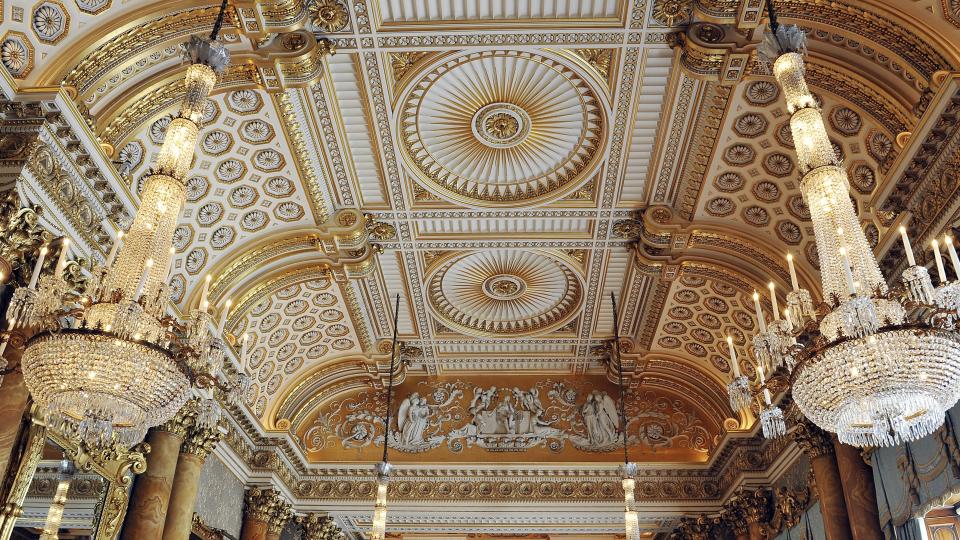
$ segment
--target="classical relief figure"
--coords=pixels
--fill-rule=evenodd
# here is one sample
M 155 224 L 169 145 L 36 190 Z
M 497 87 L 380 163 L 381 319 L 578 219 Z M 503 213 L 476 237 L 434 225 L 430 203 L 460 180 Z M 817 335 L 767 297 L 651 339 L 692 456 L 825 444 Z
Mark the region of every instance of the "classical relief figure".
M 586 401 L 581 407 L 580 411 L 586 430 L 589 443 L 595 446 L 606 446 L 616 442 L 619 426 L 619 418 L 615 403 L 611 397 L 605 392 L 595 390 L 587 396 Z
M 398 425 L 400 432 L 400 440 L 403 445 L 418 445 L 424 442 L 423 437 L 427 426 L 430 413 L 430 408 L 425 398 L 421 397 L 419 393 L 414 392 L 401 403 L 398 415 Z

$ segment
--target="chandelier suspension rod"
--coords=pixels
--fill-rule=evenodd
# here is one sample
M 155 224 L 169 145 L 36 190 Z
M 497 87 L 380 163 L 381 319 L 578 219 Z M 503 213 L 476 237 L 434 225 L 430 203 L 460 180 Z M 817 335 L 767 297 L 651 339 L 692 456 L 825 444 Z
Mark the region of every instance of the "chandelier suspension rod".
M 215 42 L 218 38 L 224 22 L 226 9 L 227 8 L 228 0 L 222 0 L 217 18 L 213 27 L 213 29 L 210 35 L 210 40 Z
M 391 352 L 390 370 L 388 380 L 385 419 L 384 444 L 382 460 L 385 464 L 388 459 L 389 435 L 391 412 L 391 403 L 395 366 L 398 331 L 398 321 L 400 296 L 398 292 L 396 298 L 393 325 L 393 332 Z
M 623 443 L 624 463 L 629 465 L 627 439 L 628 441 L 627 426 L 625 412 L 625 396 L 623 374 L 623 370 L 620 347 L 619 332 L 619 322 L 615 295 L 612 290 L 610 295 L 613 311 L 614 347 L 616 351 L 616 356 L 618 373 L 620 401 L 619 405 L 620 421 L 623 432 Z
M 777 17 L 776 9 L 774 5 L 774 0 L 767 0 L 766 6 L 769 20 L 769 25 L 771 31 L 775 36 L 780 25 L 779 25 Z

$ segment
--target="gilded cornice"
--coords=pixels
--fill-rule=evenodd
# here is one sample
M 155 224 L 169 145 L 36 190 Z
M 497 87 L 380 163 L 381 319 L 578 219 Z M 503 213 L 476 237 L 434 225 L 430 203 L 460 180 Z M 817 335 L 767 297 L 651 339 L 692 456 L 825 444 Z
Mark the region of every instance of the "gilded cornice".
M 827 58 L 809 55 L 806 64 L 806 76 L 810 85 L 832 93 L 855 104 L 866 113 L 872 116 L 888 130 L 892 137 L 911 128 L 917 120 L 909 111 L 876 90 L 877 87 L 869 84 L 860 78 L 849 74 L 849 70 L 835 64 Z
M 960 175 L 960 126 L 957 120 L 960 115 L 960 75 L 942 73 L 935 77 L 938 90 L 927 110 L 895 162 L 891 165 L 888 178 L 874 197 L 874 204 L 884 211 L 896 214 L 905 213 L 909 216 L 904 221 L 917 245 L 925 245 L 945 227 L 957 212 L 958 188 L 957 179 Z M 880 252 L 882 264 L 889 275 L 903 263 L 904 253 L 900 242 L 887 242 Z M 929 256 L 924 249 L 918 255 L 921 261 Z
M 904 25 L 889 19 L 873 11 L 844 2 L 833 0 L 779 0 L 777 6 L 778 12 L 782 18 L 789 20 L 811 21 L 825 26 L 838 28 L 878 43 L 897 54 L 921 73 L 925 78 L 930 79 L 936 71 L 953 67 L 957 65 L 936 50 L 930 37 L 917 35 Z
M 298 120 L 298 116 L 289 94 L 285 92 L 274 96 L 276 107 L 282 118 L 280 125 L 296 158 L 296 166 L 301 177 L 306 183 L 310 196 L 310 203 L 316 223 L 323 223 L 328 220 L 332 205 L 326 196 L 322 181 L 313 164 L 311 146 L 307 143 L 309 134 L 305 133 L 305 126 Z

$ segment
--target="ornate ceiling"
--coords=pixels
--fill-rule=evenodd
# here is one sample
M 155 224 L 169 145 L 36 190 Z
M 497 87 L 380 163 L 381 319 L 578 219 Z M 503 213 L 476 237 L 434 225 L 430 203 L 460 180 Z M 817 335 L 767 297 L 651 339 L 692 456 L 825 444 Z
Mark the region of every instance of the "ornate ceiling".
M 270 447 L 270 473 L 282 480 L 310 474 L 343 477 L 353 464 L 376 461 L 380 397 L 388 370 L 394 295 L 400 294 L 399 331 L 404 360 L 397 400 L 427 420 L 390 428 L 403 446 L 397 461 L 458 468 L 486 462 L 542 467 L 565 463 L 617 462 L 619 449 L 603 442 L 601 394 L 616 397 L 607 363 L 613 323 L 609 294 L 617 295 L 635 457 L 678 474 L 700 475 L 687 491 L 651 482 L 650 500 L 710 500 L 735 483 L 733 449 L 752 433 L 752 418 L 734 418 L 722 391 L 729 369 L 723 338 L 732 334 L 743 358 L 755 321 L 749 295 L 772 279 L 782 292 L 789 283 L 783 254 L 795 253 L 802 283 L 817 283 L 817 261 L 808 212 L 799 195 L 785 108 L 773 82 L 756 64 L 753 51 L 762 5 L 760 0 L 633 0 L 490 2 L 479 0 L 243 1 L 233 3 L 225 33 L 234 61 L 210 102 L 187 189 L 189 200 L 175 238 L 171 281 L 179 310 L 197 309 L 204 276 L 212 275 L 211 304 L 218 313 L 232 300 L 227 331 L 251 336 L 250 355 L 239 365 L 255 382 L 229 439 L 236 454 L 252 458 Z M 888 172 L 901 147 L 898 136 L 915 128 L 933 93 L 934 74 L 960 66 L 960 4 L 952 0 L 779 0 L 782 19 L 805 27 L 811 39 L 808 78 L 829 120 L 830 136 L 850 173 L 857 207 L 870 240 L 881 245 L 892 223 Z M 178 43 L 211 27 L 217 4 L 47 0 L 3 3 L 0 61 L 21 89 L 64 83 L 90 127 L 128 175 L 126 188 L 135 199 L 139 179 L 152 161 L 176 105 L 182 69 Z M 363 527 L 365 497 L 348 484 L 340 498 L 348 528 Z M 537 516 L 472 525 L 470 531 L 541 530 Z M 561 527 L 568 532 L 619 530 L 615 513 L 584 525 Z M 450 518 L 425 514 L 405 526 L 412 532 L 466 516 L 466 510 Z M 528 423 L 512 426 L 496 414 L 511 406 Z M 327 500 L 318 487 L 298 494 L 305 500 Z M 649 516 L 655 529 L 670 512 L 659 507 Z

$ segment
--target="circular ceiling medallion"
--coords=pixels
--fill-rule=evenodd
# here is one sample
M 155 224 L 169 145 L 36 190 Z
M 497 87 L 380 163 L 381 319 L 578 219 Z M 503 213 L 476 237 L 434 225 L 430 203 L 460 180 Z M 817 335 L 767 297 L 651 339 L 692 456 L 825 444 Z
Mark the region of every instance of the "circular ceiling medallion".
M 439 196 L 463 204 L 482 206 L 497 206 L 556 199 L 575 189 L 594 173 L 602 157 L 606 118 L 604 106 L 588 82 L 559 59 L 526 51 L 482 51 L 445 60 L 412 82 L 401 101 L 398 138 L 407 164 L 422 185 Z
M 563 258 L 546 252 L 513 250 L 487 250 L 459 254 L 440 265 L 427 279 L 430 305 L 434 313 L 442 323 L 453 329 L 472 335 L 483 337 L 514 337 L 546 333 L 563 325 L 578 313 L 583 294 L 581 280 Z

